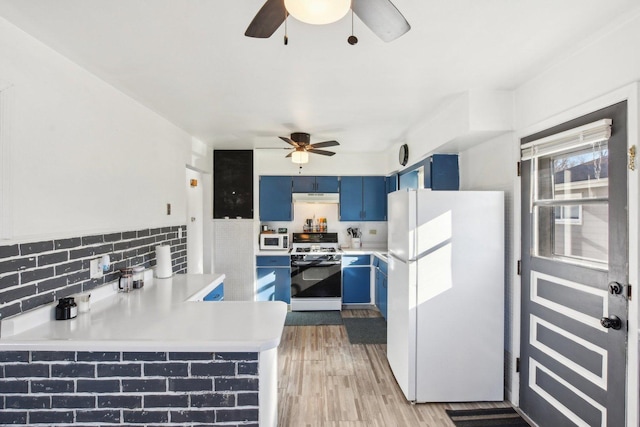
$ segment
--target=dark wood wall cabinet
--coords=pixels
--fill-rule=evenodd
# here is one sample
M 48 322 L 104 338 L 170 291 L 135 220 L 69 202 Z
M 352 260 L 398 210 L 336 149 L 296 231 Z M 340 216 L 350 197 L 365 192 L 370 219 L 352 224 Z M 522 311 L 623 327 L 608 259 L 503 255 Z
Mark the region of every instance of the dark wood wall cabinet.
M 241 218 L 253 219 L 253 150 L 214 150 L 213 171 L 214 178 L 213 193 L 214 205 L 213 218 Z

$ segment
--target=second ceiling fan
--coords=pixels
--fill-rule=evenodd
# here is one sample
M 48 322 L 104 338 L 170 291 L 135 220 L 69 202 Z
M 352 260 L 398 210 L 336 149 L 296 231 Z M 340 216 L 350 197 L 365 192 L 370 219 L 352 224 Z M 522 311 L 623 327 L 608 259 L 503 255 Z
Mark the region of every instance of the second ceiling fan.
M 312 144 L 310 142 L 310 134 L 301 132 L 293 132 L 290 137 L 278 137 L 295 148 L 286 157 L 296 156 L 296 153 L 309 153 L 327 156 L 333 156 L 336 152 L 318 149 L 323 148 L 340 145 L 338 141 L 333 140 L 320 142 Z
M 390 0 L 351 0 L 351 9 L 365 25 L 381 39 L 386 42 L 392 41 L 409 31 L 411 27 L 404 17 L 393 4 Z M 259 38 L 269 38 L 287 18 L 289 14 L 285 5 L 285 0 L 267 0 L 254 18 L 245 32 L 245 36 Z

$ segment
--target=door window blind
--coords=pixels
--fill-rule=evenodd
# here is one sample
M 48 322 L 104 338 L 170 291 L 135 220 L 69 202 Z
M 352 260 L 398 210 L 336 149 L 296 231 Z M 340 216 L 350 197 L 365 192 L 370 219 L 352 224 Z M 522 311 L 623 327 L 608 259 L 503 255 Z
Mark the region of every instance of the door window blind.
M 521 156 L 522 160 L 529 160 L 536 157 L 549 155 L 577 149 L 583 147 L 606 141 L 610 138 L 612 121 L 611 119 L 603 119 L 598 121 L 530 142 L 521 146 Z

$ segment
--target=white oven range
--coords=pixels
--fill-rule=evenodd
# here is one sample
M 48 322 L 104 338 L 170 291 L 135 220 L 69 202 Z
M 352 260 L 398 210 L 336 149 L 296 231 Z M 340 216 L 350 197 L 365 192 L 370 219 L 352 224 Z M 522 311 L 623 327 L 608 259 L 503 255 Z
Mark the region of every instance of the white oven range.
M 293 243 L 291 253 L 291 311 L 342 310 L 341 252 L 338 246 L 338 240 L 337 233 L 293 233 Z

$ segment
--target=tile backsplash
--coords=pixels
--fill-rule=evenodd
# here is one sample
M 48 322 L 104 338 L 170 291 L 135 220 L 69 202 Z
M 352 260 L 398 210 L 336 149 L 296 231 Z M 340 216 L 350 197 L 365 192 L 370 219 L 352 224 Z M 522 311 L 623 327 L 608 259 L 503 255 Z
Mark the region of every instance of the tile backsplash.
M 171 245 L 173 272 L 178 274 L 186 273 L 187 263 L 186 225 L 165 227 L 33 242 L 0 246 L 0 319 L 33 309 L 70 295 L 91 290 L 118 279 L 118 269 L 125 267 L 142 266 L 150 268 L 156 265 L 155 245 Z M 89 262 L 106 254 L 111 258 L 111 268 L 100 278 L 90 278 Z

